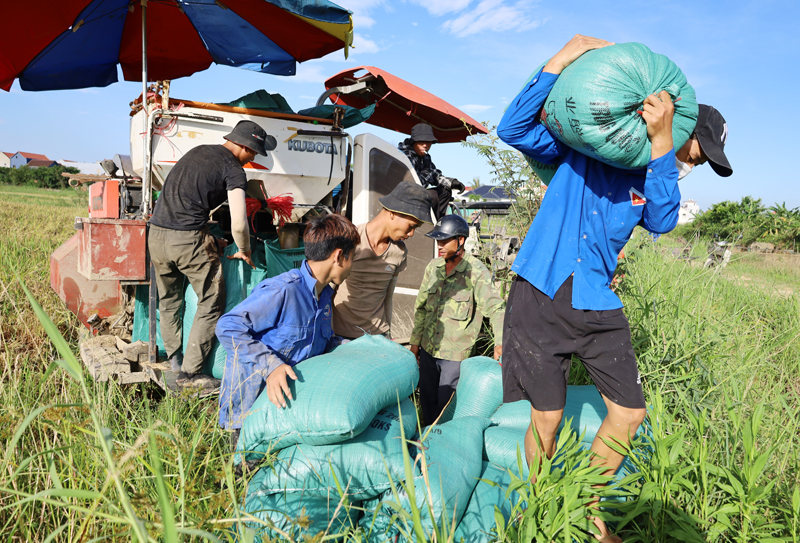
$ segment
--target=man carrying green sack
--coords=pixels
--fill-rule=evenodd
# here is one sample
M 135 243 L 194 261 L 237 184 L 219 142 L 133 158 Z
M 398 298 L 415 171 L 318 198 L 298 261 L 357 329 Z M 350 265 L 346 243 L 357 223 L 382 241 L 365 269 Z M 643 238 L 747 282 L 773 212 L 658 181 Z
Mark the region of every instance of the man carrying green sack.
M 621 301 L 610 288 L 619 253 L 638 224 L 653 233 L 669 233 L 677 223 L 680 204 L 679 178 L 707 160 L 718 175 L 729 176 L 733 172 L 724 152 L 728 126 L 717 110 L 701 104 L 695 132 L 680 150 L 673 149 L 673 102 L 665 90 L 646 98 L 639 113 L 651 144 L 650 162 L 641 170 L 623 170 L 610 166 L 562 145 L 539 120 L 541 108 L 562 71 L 587 51 L 613 44 L 605 41 L 578 35 L 553 57 L 510 104 L 496 132 L 503 141 L 539 162 L 560 163 L 512 268 L 518 275 L 510 289 L 504 324 L 503 400 L 507 403 L 523 400 L 531 402 L 531 423 L 525 436 L 525 454 L 532 471 L 542 453 L 551 458 L 555 454 L 557 431 L 563 415 L 572 354 L 580 357 L 609 410 L 592 443 L 593 464 L 605 467 L 608 475 L 613 474 L 625 458 L 606 443 L 628 444 L 646 415 L 646 406 L 627 319 L 623 313 Z M 620 541 L 599 518 L 593 517 L 600 541 Z
M 502 353 L 503 302 L 493 285 L 490 273 L 480 261 L 464 252 L 464 243 L 469 235 L 468 223 L 459 215 L 447 215 L 438 221 L 433 230 L 425 235 L 437 241 L 439 257 L 430 262 L 426 268 L 416 301 L 414 325 L 410 339 L 410 350 L 416 355 L 420 369 L 420 403 L 426 424 L 431 424 L 439 416 L 455 390 L 459 380 L 461 362 L 470 357 L 485 316 L 490 319 L 495 340 L 494 359 L 499 359 Z
M 306 257 L 299 268 L 261 282 L 244 301 L 219 319 L 215 332 L 227 354 L 220 396 L 219 422 L 223 428 L 236 430 L 234 445 L 243 422 L 254 402 L 265 388 L 272 403 L 279 407 L 286 407 L 288 400 L 293 400 L 287 379 L 298 379 L 292 367 L 304 360 L 330 351 L 338 345 L 341 339 L 334 336 L 332 326 L 332 301 L 333 289 L 329 284 L 340 285 L 350 273 L 353 252 L 360 239 L 354 225 L 341 215 L 326 215 L 309 221 L 303 237 Z

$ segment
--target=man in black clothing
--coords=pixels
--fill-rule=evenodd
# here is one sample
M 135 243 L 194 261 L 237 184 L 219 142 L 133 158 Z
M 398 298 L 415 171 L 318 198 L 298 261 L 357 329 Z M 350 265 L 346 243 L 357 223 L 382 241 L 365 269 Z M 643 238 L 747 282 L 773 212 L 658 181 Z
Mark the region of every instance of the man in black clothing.
M 226 139 L 224 145 L 203 145 L 190 150 L 179 160 L 168 175 L 150 221 L 148 246 L 156 274 L 162 337 L 173 371 L 178 373 L 177 384 L 181 387 L 209 388 L 218 385 L 218 381 L 202 374 L 202 366 L 213 345 L 216 324 L 224 307 L 224 284 L 217 241 L 211 234 L 207 226 L 210 211 L 228 199 L 231 217 L 231 229 L 238 251 L 228 258 L 242 260 L 254 267 L 251 257 L 245 198 L 247 180 L 243 166 L 254 159 L 256 154 L 264 155 L 276 147 L 276 141 L 253 121 L 240 121 Z M 182 353 L 182 320 L 184 279 L 189 281 L 197 296 L 197 309 L 192 325 L 186 352 Z
M 447 208 L 451 200 L 453 190 L 463 191 L 466 187 L 456 179 L 443 176 L 441 171 L 436 168 L 431 159 L 429 152 L 431 145 L 438 142 L 434 135 L 431 126 L 424 123 L 419 123 L 412 128 L 411 136 L 398 144 L 398 149 L 406 155 L 413 165 L 422 185 L 429 189 L 433 203 L 433 211 L 437 221 L 447 214 Z

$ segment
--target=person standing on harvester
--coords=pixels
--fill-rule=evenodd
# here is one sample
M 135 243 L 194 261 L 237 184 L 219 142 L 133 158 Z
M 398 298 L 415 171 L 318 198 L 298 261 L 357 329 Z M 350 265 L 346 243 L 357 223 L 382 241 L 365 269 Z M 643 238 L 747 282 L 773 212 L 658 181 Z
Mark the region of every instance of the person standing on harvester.
M 438 220 L 447 214 L 447 208 L 452 198 L 452 190 L 465 191 L 465 186 L 456 179 L 443 176 L 441 171 L 437 169 L 433 163 L 429 153 L 431 146 L 439 141 L 435 138 L 431 125 L 420 123 L 413 127 L 410 137 L 398 144 L 398 149 L 403 152 L 412 164 L 422 185 L 427 188 L 431 195 L 433 212 L 436 220 Z
M 391 329 L 393 306 L 393 295 L 399 274 L 407 267 L 407 251 L 404 241 L 413 236 L 415 229 L 425 223 L 430 223 L 431 203 L 428 191 L 416 183 L 401 182 L 387 195 L 379 199 L 382 209 L 370 222 L 356 226 L 361 240 L 355 251 L 351 273 L 336 292 L 333 321 L 334 333 L 347 339 L 355 339 L 365 334 L 382 334 L 391 339 Z
M 621 301 L 609 287 L 619 254 L 637 224 L 654 233 L 667 233 L 677 225 L 680 203 L 679 179 L 694 167 L 708 161 L 717 174 L 728 177 L 733 172 L 723 151 L 728 127 L 717 110 L 701 104 L 695 133 L 680 150 L 673 150 L 672 125 L 674 105 L 665 91 L 646 97 L 641 114 L 651 143 L 651 159 L 645 170 L 621 170 L 599 162 L 561 144 L 538 120 L 538 115 L 560 72 L 587 51 L 612 44 L 606 41 L 577 35 L 554 56 L 510 104 L 496 132 L 503 141 L 527 155 L 546 164 L 561 162 L 512 268 L 518 275 L 511 287 L 507 303 L 503 339 L 503 402 L 527 400 L 532 404 L 530 426 L 525 437 L 525 456 L 532 467 L 542 453 L 551 458 L 555 451 L 557 430 L 563 416 L 571 355 L 579 356 L 605 401 L 608 412 L 592 444 L 593 464 L 607 467 L 607 475 L 615 472 L 624 458 L 605 443 L 616 441 L 627 445 L 646 415 L 645 401 L 627 320 L 623 314 Z M 609 533 L 602 520 L 593 518 L 602 541 L 622 541 Z M 538 433 L 539 447 L 532 431 Z
M 205 389 L 218 386 L 219 381 L 201 373 L 203 363 L 213 346 L 215 326 L 224 306 L 224 284 L 219 253 L 223 247 L 210 233 L 207 224 L 211 210 L 228 200 L 231 218 L 231 233 L 239 251 L 227 258 L 243 260 L 254 267 L 251 257 L 246 213 L 245 194 L 247 182 L 243 166 L 254 159 L 256 154 L 264 155 L 276 147 L 276 140 L 253 121 L 241 121 L 225 138 L 224 145 L 201 145 L 187 152 L 170 171 L 149 223 L 148 246 L 156 276 L 162 337 L 178 386 Z M 182 310 L 185 278 L 189 281 L 198 298 L 186 352 L 182 352 Z
M 479 260 L 464 252 L 464 244 L 469 234 L 468 223 L 459 215 L 447 215 L 438 221 L 433 230 L 425 235 L 437 241 L 439 258 L 432 260 L 426 267 L 415 305 L 414 325 L 409 342 L 411 350 L 417 358 L 420 371 L 419 387 L 421 407 L 426 424 L 432 424 L 439 416 L 455 390 L 459 379 L 461 362 L 471 356 L 485 316 L 489 318 L 495 338 L 494 359 L 499 360 L 502 350 L 503 302 L 493 285 L 489 271 Z

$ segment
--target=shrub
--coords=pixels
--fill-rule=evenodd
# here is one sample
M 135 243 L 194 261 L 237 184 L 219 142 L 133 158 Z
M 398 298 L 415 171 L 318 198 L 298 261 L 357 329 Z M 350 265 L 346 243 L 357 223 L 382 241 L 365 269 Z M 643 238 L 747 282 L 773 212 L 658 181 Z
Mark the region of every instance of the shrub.
M 800 208 L 788 209 L 784 203 L 767 208 L 762 203 L 761 199 L 746 196 L 739 202 L 725 201 L 714 204 L 706 211 L 699 214 L 693 222 L 676 229 L 676 233 L 685 237 L 694 233 L 704 236 L 716 235 L 724 239 L 733 240 L 741 236 L 740 244 L 747 245 L 757 241 L 763 241 L 775 244 L 780 248 L 794 248 L 800 240 Z
M 68 188 L 68 179 L 60 174 L 65 173 L 78 174 L 81 172 L 77 168 L 58 165 L 57 166 L 45 168 L 31 168 L 27 166 L 22 166 L 19 168 L 0 168 L 0 184 L 21 185 L 28 185 L 43 188 Z

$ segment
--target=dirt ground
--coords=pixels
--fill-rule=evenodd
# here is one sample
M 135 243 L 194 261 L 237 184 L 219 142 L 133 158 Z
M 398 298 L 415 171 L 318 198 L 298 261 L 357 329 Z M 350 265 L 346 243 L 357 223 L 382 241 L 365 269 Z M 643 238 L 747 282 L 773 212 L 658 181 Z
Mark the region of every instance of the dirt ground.
M 764 290 L 766 293 L 786 297 L 794 295 L 800 295 L 800 254 L 776 254 L 744 251 L 734 252 L 728 265 L 719 271 L 724 278 Z M 691 253 L 691 264 L 697 266 L 703 266 L 708 256 L 707 249 L 703 247 L 693 247 Z M 677 250 L 672 248 L 674 244 L 667 246 L 665 243 L 665 252 L 677 255 Z
M 800 294 L 800 255 L 759 253 L 744 252 L 733 255 L 730 264 L 723 270 L 724 275 L 732 279 L 777 293 L 783 296 L 790 296 Z

